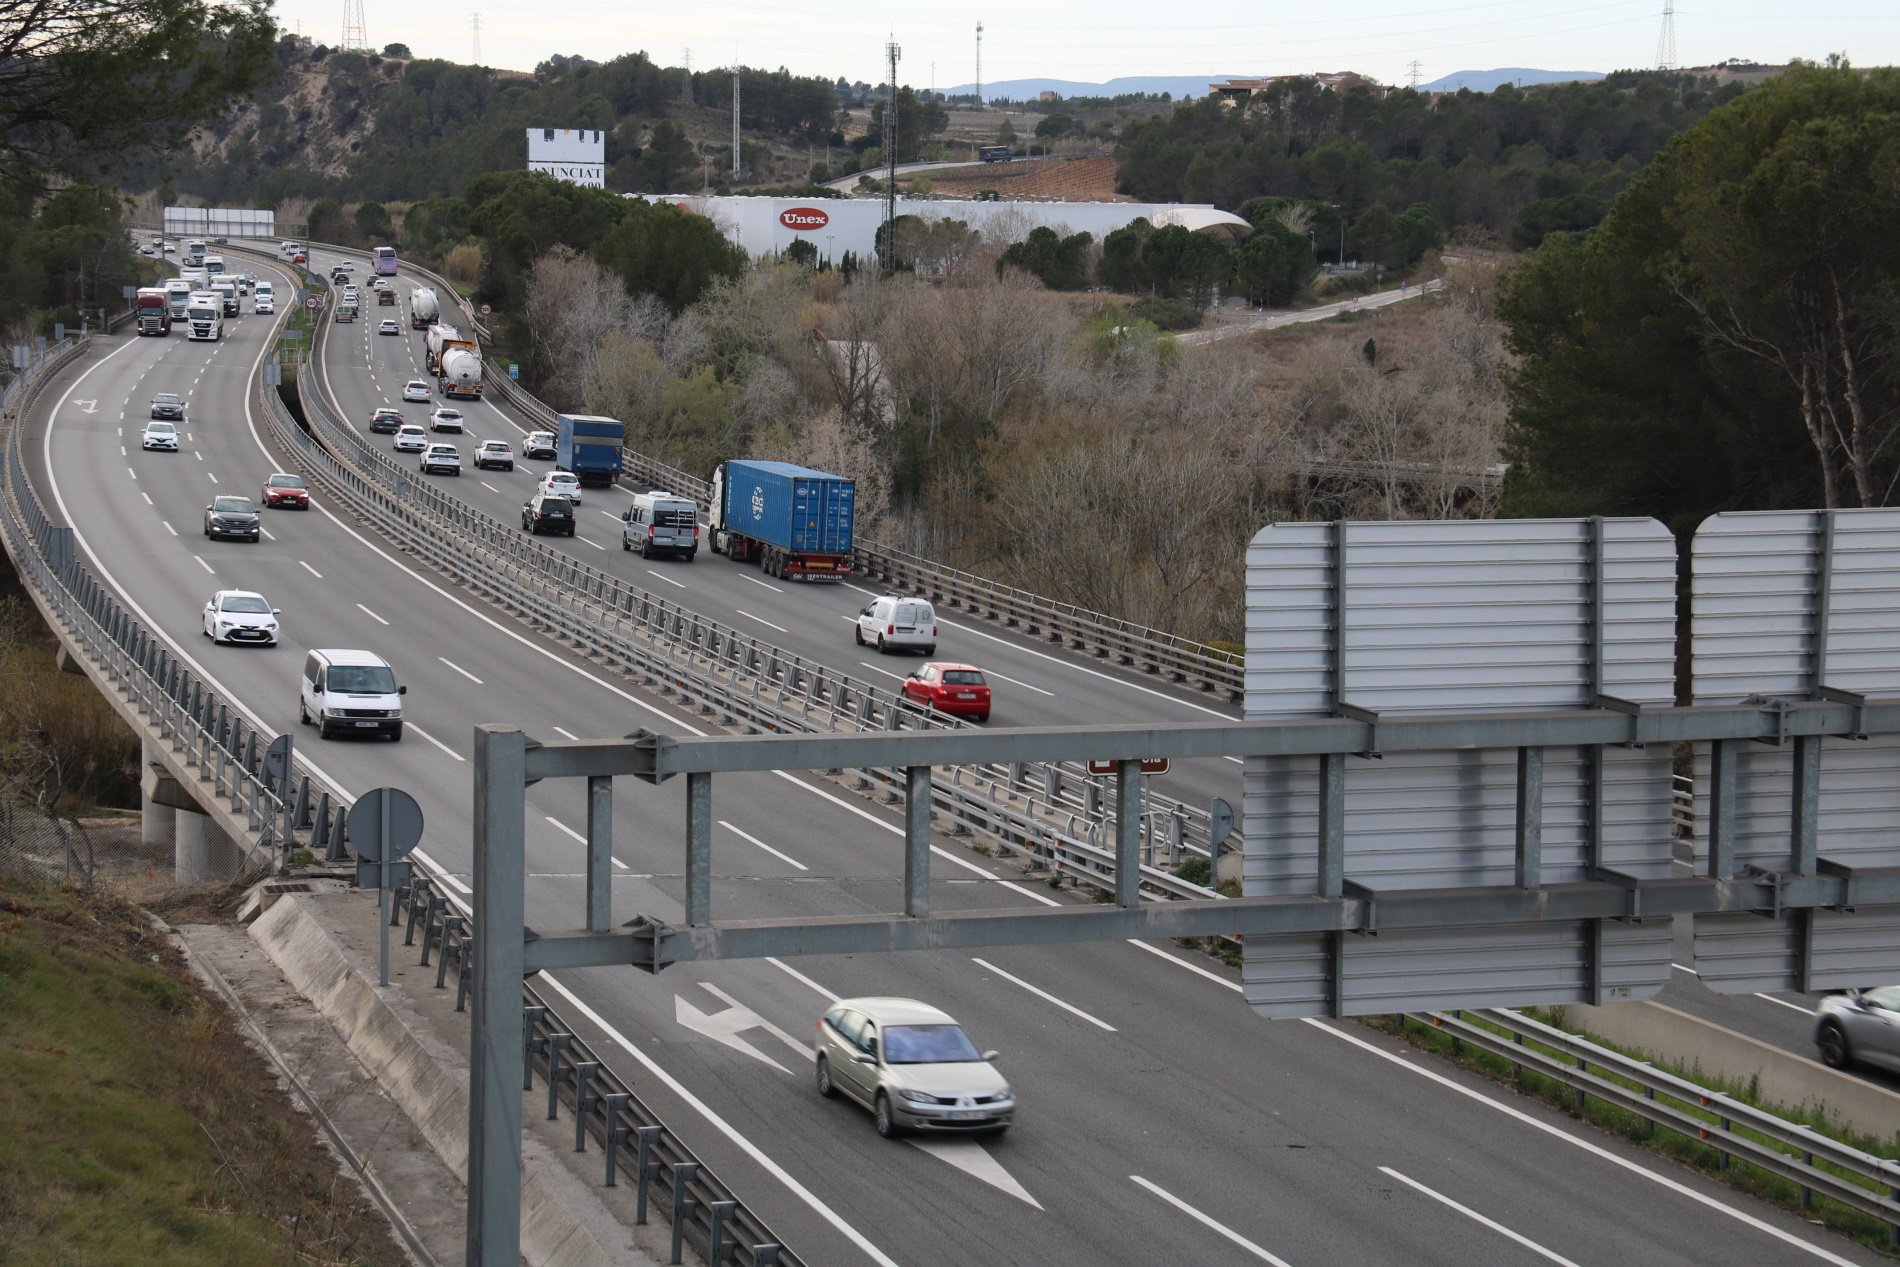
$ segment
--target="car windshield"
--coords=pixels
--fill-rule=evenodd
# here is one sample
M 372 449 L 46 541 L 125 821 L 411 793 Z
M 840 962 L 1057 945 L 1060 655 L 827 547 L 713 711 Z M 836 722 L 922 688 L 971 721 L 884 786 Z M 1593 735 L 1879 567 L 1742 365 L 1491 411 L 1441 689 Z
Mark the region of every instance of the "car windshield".
M 883 1033 L 883 1051 L 886 1064 L 918 1064 L 976 1062 L 983 1058 L 959 1026 L 954 1024 L 887 1026 Z
M 182 402 L 178 396 L 171 394 L 160 394 L 153 398 L 154 405 L 176 405 Z
M 943 673 L 944 683 L 958 685 L 985 685 L 985 679 L 981 673 L 973 670 L 950 670 Z
M 269 483 L 272 487 L 283 488 L 304 488 L 305 484 L 301 477 L 285 474 L 276 474 L 270 477 Z
M 367 694 L 392 694 L 396 689 L 393 673 L 387 666 L 332 666 L 328 673 L 327 689 L 346 693 Z
M 458 411 L 448 409 L 438 410 L 436 417 L 445 420 L 459 420 L 461 416 Z
M 226 612 L 266 614 L 270 611 L 268 604 L 258 595 L 231 595 L 222 600 L 221 609 Z
M 173 424 L 166 422 L 153 422 L 147 425 L 146 431 L 153 433 L 163 433 L 167 434 L 176 432 Z
M 550 484 L 568 484 L 577 483 L 577 477 L 569 473 L 557 472 L 549 475 L 548 480 Z
M 227 496 L 214 498 L 213 508 L 215 512 L 232 513 L 251 513 L 253 509 L 252 505 L 248 498 Z

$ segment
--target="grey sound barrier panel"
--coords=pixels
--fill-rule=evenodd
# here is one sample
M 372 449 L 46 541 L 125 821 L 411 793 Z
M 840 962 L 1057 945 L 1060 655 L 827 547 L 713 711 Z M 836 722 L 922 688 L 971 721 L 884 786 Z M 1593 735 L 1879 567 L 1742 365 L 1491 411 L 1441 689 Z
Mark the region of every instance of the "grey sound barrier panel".
M 1589 707 L 1600 694 L 1649 708 L 1673 704 L 1676 549 L 1668 530 L 1651 519 L 1275 524 L 1257 534 L 1247 553 L 1247 719 L 1324 717 L 1355 709 L 1382 715 L 1508 712 Z M 1668 921 L 1589 926 L 1577 922 L 1246 940 L 1242 987 L 1255 1010 L 1278 1017 L 1636 998 L 1656 993 L 1670 972 Z M 1348 757 L 1344 791 L 1345 876 L 1370 890 L 1450 889 L 1515 883 L 1516 751 L 1456 751 Z M 1593 831 L 1587 756 L 1580 748 L 1552 748 L 1544 756 L 1541 882 L 1583 879 L 1593 862 L 1645 878 L 1671 874 L 1669 750 L 1607 749 L 1600 826 Z M 1250 896 L 1314 893 L 1318 882 L 1319 760 L 1247 758 L 1244 788 L 1243 892 Z
M 1701 525 L 1693 542 L 1692 655 L 1696 704 L 1733 704 L 1757 697 L 1794 700 L 1815 699 L 1826 689 L 1870 697 L 1900 696 L 1900 509 L 1725 513 Z M 1705 915 L 1696 917 L 1695 965 L 1705 984 L 1719 991 L 1803 990 L 1875 984 L 1900 973 L 1900 911 L 1880 907 L 1850 916 L 1827 911 L 1779 916 Z M 1821 744 L 1817 841 L 1819 858 L 1859 869 L 1900 867 L 1900 735 L 1868 738 L 1828 737 Z M 1735 868 L 1795 871 L 1790 790 L 1796 773 L 1793 745 L 1748 744 L 1737 748 Z M 1697 870 L 1708 872 L 1710 761 L 1704 751 L 1697 766 Z

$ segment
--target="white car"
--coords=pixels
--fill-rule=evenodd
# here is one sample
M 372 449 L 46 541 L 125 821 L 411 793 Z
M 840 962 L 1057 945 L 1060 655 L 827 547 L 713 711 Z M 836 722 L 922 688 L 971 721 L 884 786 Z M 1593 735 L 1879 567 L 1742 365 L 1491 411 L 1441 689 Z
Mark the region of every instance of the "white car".
M 555 459 L 557 452 L 557 439 L 554 433 L 543 431 L 533 431 L 528 434 L 523 444 L 522 457 L 526 459 Z
M 397 452 L 424 452 L 428 447 L 427 434 L 422 427 L 416 424 L 404 424 L 396 433 L 393 445 Z
M 406 402 L 429 402 L 432 398 L 430 385 L 425 380 L 411 380 L 404 384 L 402 392 L 402 399 Z
M 485 469 L 492 466 L 511 471 L 514 469 L 514 453 L 507 441 L 489 440 L 480 443 L 476 448 L 473 455 L 473 462 L 477 469 Z
M 356 287 L 352 286 L 345 286 L 342 292 L 342 302 L 346 304 L 354 304 L 358 301 L 359 295 Z
M 430 421 L 430 430 L 434 432 L 451 432 L 459 434 L 464 431 L 464 420 L 459 410 L 448 406 L 440 406 L 433 411 Z
M 172 422 L 155 420 L 147 423 L 143 430 L 141 438 L 141 447 L 145 450 L 157 450 L 177 452 L 179 448 L 177 428 Z
M 859 646 L 875 645 L 880 653 L 898 649 L 918 649 L 927 657 L 935 653 L 938 634 L 938 627 L 932 604 L 924 598 L 907 595 L 884 595 L 876 598 L 859 613 L 854 630 L 854 639 Z
M 280 610 L 273 607 L 258 593 L 244 590 L 219 590 L 206 603 L 203 614 L 203 633 L 215 643 L 250 643 L 268 646 L 276 646 L 279 628 L 276 618 Z
M 537 486 L 537 492 L 565 497 L 577 505 L 582 501 L 581 485 L 573 473 L 562 471 L 554 471 L 545 476 Z
M 441 443 L 432 443 L 427 446 L 420 458 L 420 471 L 425 474 L 443 473 L 458 476 L 461 472 L 461 457 L 458 450 L 452 445 Z
M 397 321 L 386 319 L 380 322 L 378 330 L 378 335 L 398 335 L 400 331 Z

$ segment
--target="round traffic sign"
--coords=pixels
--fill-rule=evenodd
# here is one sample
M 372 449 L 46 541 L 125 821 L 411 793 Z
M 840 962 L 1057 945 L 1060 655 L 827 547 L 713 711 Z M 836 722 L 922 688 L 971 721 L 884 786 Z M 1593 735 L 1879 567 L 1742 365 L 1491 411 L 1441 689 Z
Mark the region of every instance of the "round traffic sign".
M 322 301 L 318 296 L 313 295 L 306 298 L 304 302 L 306 308 L 313 311 L 320 308 Z
M 485 303 L 480 306 L 480 313 L 484 316 L 491 315 L 493 310 L 491 305 Z
M 420 841 L 423 830 L 423 817 L 419 805 L 409 793 L 393 788 L 375 788 L 361 796 L 350 809 L 347 818 L 347 837 L 361 859 L 372 862 L 396 861 L 406 856 Z

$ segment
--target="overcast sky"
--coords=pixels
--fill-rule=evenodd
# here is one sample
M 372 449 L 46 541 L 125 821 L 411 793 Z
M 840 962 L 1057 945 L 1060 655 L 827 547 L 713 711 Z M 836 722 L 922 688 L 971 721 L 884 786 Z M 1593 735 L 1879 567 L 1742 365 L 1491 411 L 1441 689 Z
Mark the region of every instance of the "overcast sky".
M 837 0 L 428 0 L 363 0 L 369 44 L 407 43 L 417 56 L 475 61 L 473 15 L 479 14 L 481 64 L 526 70 L 552 54 L 578 53 L 600 61 L 642 49 L 659 65 L 680 65 L 688 48 L 696 70 L 733 63 L 879 83 L 886 40 L 901 45 L 900 81 L 917 87 L 964 85 L 974 78 L 977 22 L 983 21 L 982 81 L 1045 77 L 1094 82 L 1130 75 L 1265 74 L 1354 70 L 1386 83 L 1405 84 L 1414 60 L 1422 82 L 1461 70 L 1501 67 L 1604 71 L 1656 65 L 1664 0 L 1484 0 L 1474 3 L 1350 0 L 1302 6 L 1247 0 L 1197 0 L 1181 5 L 1144 0 L 1018 0 L 1006 5 L 893 2 L 874 7 Z M 1844 51 L 1860 66 L 1900 64 L 1900 0 L 1685 0 L 1675 5 L 1676 64 L 1694 67 L 1738 56 L 1773 64 Z M 338 0 L 277 0 L 279 23 L 332 46 L 341 38 L 344 4 Z

